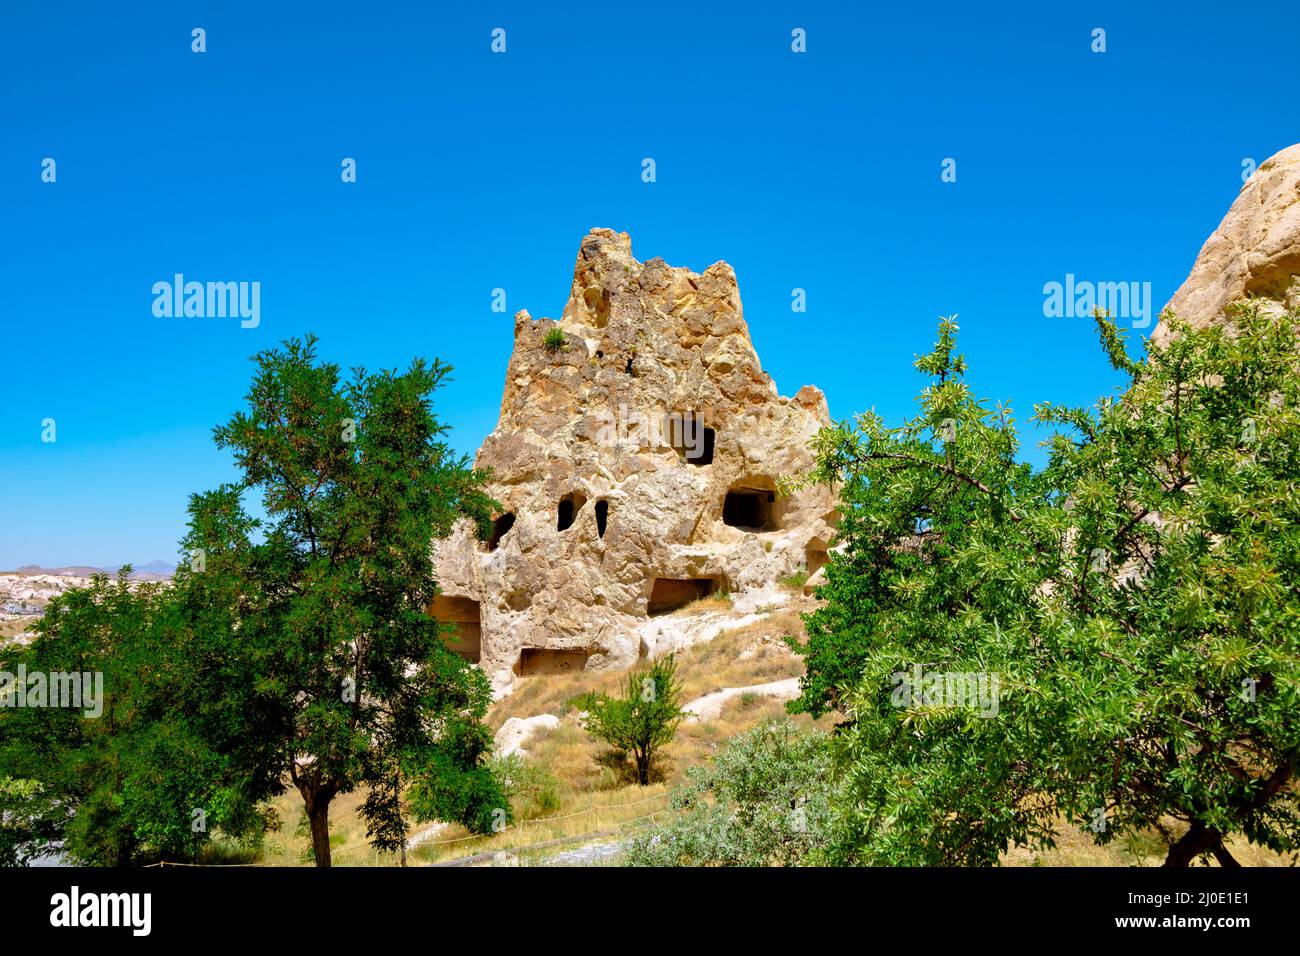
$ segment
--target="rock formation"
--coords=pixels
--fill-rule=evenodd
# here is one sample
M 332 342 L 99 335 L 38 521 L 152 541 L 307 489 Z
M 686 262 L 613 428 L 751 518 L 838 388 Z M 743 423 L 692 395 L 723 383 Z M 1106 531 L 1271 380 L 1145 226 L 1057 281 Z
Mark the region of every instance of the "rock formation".
M 1292 145 L 1263 162 L 1244 185 L 1220 225 L 1205 242 L 1188 277 L 1164 309 L 1197 328 L 1218 321 L 1226 307 L 1248 296 L 1256 297 L 1265 310 L 1300 308 L 1300 145 Z M 1168 326 L 1162 322 L 1153 333 L 1153 340 L 1163 342 L 1168 334 Z
M 432 608 L 435 617 L 458 624 L 457 652 L 480 663 L 500 692 L 517 676 L 568 670 L 628 667 L 653 654 L 655 617 L 714 592 L 752 593 L 802 569 L 813 573 L 824 563 L 836 516 L 834 500 L 823 487 L 781 496 L 777 479 L 805 473 L 814 459 L 807 442 L 830 418 L 820 390 L 806 385 L 792 398 L 781 397 L 760 364 L 744 322 L 735 274 L 724 261 L 697 273 L 654 259 L 637 262 L 628 235 L 595 228 L 581 242 L 568 301 L 559 322 L 518 312 L 498 424 L 479 450 L 475 464 L 494 471 L 488 490 L 503 506 L 490 541 L 478 542 L 465 523 L 435 548 L 436 575 L 443 593 Z

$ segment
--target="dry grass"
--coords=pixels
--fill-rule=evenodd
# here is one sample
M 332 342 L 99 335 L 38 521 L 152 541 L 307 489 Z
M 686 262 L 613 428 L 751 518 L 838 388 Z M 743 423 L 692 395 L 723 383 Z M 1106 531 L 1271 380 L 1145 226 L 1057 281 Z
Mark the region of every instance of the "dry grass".
M 368 846 L 364 823 L 358 811 L 365 798 L 364 793 L 356 792 L 335 797 L 330 810 L 331 864 L 343 866 L 380 866 L 395 865 L 398 861 L 394 855 L 376 853 Z M 290 789 L 273 803 L 280 822 L 280 828 L 266 837 L 259 864 L 275 866 L 297 866 L 312 865 L 309 852 L 310 839 L 301 797 L 296 790 Z
M 664 818 L 669 807 L 669 786 L 659 782 L 643 788 L 634 786 L 609 791 L 578 794 L 567 800 L 559 811 L 549 816 L 518 822 L 501 833 L 483 837 L 473 837 L 460 827 L 450 827 L 434 839 L 415 848 L 411 855 L 411 863 L 429 863 L 461 858 L 487 852 L 513 852 L 550 841 L 639 826 Z M 573 845 L 581 845 L 582 839 L 576 839 Z M 549 852 L 556 852 L 564 847 L 558 847 Z
M 1082 867 L 1132 867 L 1161 866 L 1167 853 L 1167 844 L 1159 832 L 1152 830 L 1117 839 L 1103 846 L 1095 844 L 1092 834 L 1063 821 L 1059 828 L 1057 847 L 1052 851 L 1035 852 L 1025 849 L 1012 849 L 1002 856 L 1001 864 L 1009 866 Z M 1228 849 L 1241 865 L 1255 867 L 1293 866 L 1300 862 L 1298 855 L 1281 855 L 1262 847 L 1251 845 L 1243 839 L 1228 840 Z M 1164 826 L 1175 837 L 1181 836 L 1187 825 L 1172 819 L 1165 819 Z
M 726 611 L 732 609 L 733 601 L 729 592 L 720 591 L 690 602 L 673 613 L 691 614 L 709 611 Z

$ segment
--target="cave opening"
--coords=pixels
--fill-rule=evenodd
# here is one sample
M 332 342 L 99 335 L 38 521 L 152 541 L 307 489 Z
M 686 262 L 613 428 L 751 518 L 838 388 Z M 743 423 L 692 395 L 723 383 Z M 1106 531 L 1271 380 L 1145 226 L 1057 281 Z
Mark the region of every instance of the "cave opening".
M 696 466 L 705 466 L 713 463 L 716 438 L 715 430 L 704 426 L 702 416 L 697 413 L 680 414 L 674 413 L 667 416 L 665 424 L 670 444 L 684 461 Z
M 651 615 L 666 614 L 713 594 L 720 589 L 720 580 L 715 577 L 687 578 L 661 578 L 654 579 L 647 607 L 647 613 Z
M 479 663 L 481 656 L 481 625 L 480 602 L 462 596 L 436 595 L 428 609 L 429 614 L 442 625 L 449 626 L 441 635 L 448 649 L 469 663 Z
M 805 550 L 805 565 L 807 574 L 809 578 L 829 562 L 829 552 L 825 543 L 817 539 L 813 539 L 808 544 Z
M 494 519 L 492 532 L 487 542 L 487 551 L 495 551 L 499 545 L 501 540 L 514 526 L 516 518 L 512 512 L 508 512 Z
M 749 488 L 737 488 L 727 491 L 723 504 L 723 522 L 730 526 L 757 532 L 777 530 L 774 513 L 776 497 L 773 491 Z
M 572 673 L 584 671 L 591 652 L 585 649 L 561 649 L 526 647 L 521 649 L 515 671 L 521 677 Z
M 688 450 L 686 457 L 689 463 L 696 466 L 704 466 L 713 464 L 716 435 L 713 428 L 703 427 L 702 432 L 703 442 L 694 455 Z
M 565 496 L 559 501 L 557 509 L 557 530 L 563 532 L 573 525 L 578 513 L 585 504 L 586 500 L 585 496 L 575 492 Z

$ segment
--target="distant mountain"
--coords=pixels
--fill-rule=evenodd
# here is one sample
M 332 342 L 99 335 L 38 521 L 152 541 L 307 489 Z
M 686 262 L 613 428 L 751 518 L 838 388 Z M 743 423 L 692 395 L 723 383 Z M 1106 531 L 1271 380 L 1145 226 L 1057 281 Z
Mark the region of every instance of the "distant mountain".
M 98 573 L 115 575 L 119 567 L 69 566 L 51 568 L 35 565 L 25 565 L 9 573 L 24 576 L 45 575 L 88 577 Z M 175 571 L 175 566 L 160 560 L 155 560 L 133 566 L 130 578 L 134 580 L 160 580 L 169 579 Z

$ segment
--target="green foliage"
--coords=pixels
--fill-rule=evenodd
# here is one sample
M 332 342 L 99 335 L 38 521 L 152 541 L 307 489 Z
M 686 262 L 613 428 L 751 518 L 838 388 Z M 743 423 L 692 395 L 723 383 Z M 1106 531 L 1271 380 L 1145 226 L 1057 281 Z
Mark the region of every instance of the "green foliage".
M 801 591 L 807 582 L 809 575 L 806 570 L 800 570 L 793 574 L 784 578 L 780 581 L 781 585 L 795 591 Z
M 565 335 L 558 325 L 551 327 L 544 336 L 543 345 L 548 352 L 557 353 L 565 347 Z
M 534 819 L 555 812 L 561 805 L 557 781 L 547 768 L 530 762 L 516 753 L 492 759 L 493 773 L 501 780 L 505 792 L 520 819 Z
M 52 600 L 29 648 L 12 648 L 0 658 L 0 671 L 46 674 L 77 672 L 102 675 L 102 714 L 87 716 L 88 710 L 50 707 L 0 711 L 0 763 L 9 777 L 0 797 L 31 795 L 10 814 L 0 807 L 0 863 L 17 864 L 61 846 L 60 851 L 72 861 L 94 865 L 125 865 L 160 858 L 193 859 L 216 828 L 235 839 L 252 838 L 271 822 L 260 803 L 281 789 L 273 771 L 251 771 L 271 753 L 258 726 L 259 715 L 212 691 L 254 681 L 244 661 L 227 654 L 206 620 L 190 618 L 176 592 L 156 584 L 134 585 L 127 581 L 128 567 L 113 581 L 100 574 L 87 588 L 70 590 Z
M 670 824 L 633 837 L 624 856 L 625 864 L 637 866 L 748 866 L 797 865 L 817 862 L 819 852 L 828 844 L 831 827 L 831 761 L 825 733 L 799 731 L 789 720 L 770 721 L 727 742 L 710 764 L 688 769 L 686 784 L 673 791 L 673 808 L 681 813 Z
M 889 653 L 871 659 L 874 637 L 888 621 L 891 640 L 911 646 L 927 662 L 962 644 L 972 624 L 953 612 L 967 599 L 965 580 L 979 597 L 1015 608 L 1035 586 L 1017 551 L 1021 539 L 1012 533 L 1021 501 L 1037 493 L 1030 469 L 1014 460 L 1018 445 L 1010 409 L 975 399 L 964 382 L 965 360 L 954 351 L 956 324 L 943 319 L 937 347 L 914 364 L 934 380 L 921 392 L 921 413 L 901 427 L 890 430 L 874 411 L 822 430 L 813 441 L 818 460 L 809 480 L 833 485 L 841 498 L 840 540 L 848 543 L 844 553 L 825 568 L 827 605 L 808 619 L 808 645 L 793 647 L 808 658 L 802 693 L 793 708 L 816 716 L 844 706 L 844 695 L 869 668 L 887 684 L 896 662 Z M 970 556 L 960 568 L 934 559 L 961 552 Z
M 191 498 L 189 531 L 181 545 L 190 556 L 167 589 L 102 581 L 53 601 L 27 657 L 29 669 L 102 669 L 109 703 L 103 720 L 89 720 L 50 708 L 0 714 L 0 748 L 9 777 L 36 781 L 67 819 L 52 821 L 76 859 L 97 863 L 137 862 L 151 854 L 192 857 L 207 834 L 191 832 L 192 809 L 204 809 L 209 823 L 239 836 L 266 824 L 256 807 L 291 781 L 304 798 L 318 865 L 329 864 L 328 809 L 334 796 L 363 786 L 370 792 L 361 809 L 376 848 L 400 846 L 407 812 L 418 820 L 447 819 L 486 833 L 509 804 L 487 763 L 493 740 L 482 720 L 492 697 L 485 676 L 449 651 L 427 609 L 437 592 L 428 547 L 465 515 L 486 535 L 495 504 L 481 489 L 486 476 L 451 454 L 430 401 L 449 369 L 417 359 L 404 373 L 356 370 L 344 381 L 337 366 L 317 360 L 314 338 L 259 353 L 247 408 L 213 431 L 217 444 L 232 451 L 242 479 Z M 243 498 L 259 494 L 263 519 L 246 514 Z
M 456 519 L 467 514 L 486 532 L 494 505 L 481 489 L 484 476 L 451 454 L 431 406 L 431 394 L 446 380 L 447 367 L 417 358 L 404 373 L 355 370 L 345 382 L 337 366 L 317 360 L 313 338 L 259 354 L 247 409 L 213 432 L 219 447 L 232 449 L 244 480 L 193 500 L 191 530 L 184 547 L 206 553 L 206 571 L 184 568 L 177 577 L 187 584 L 236 589 L 253 613 L 240 616 L 239 644 L 258 666 L 249 704 L 268 712 L 267 733 L 277 742 L 279 768 L 302 793 L 312 824 L 318 864 L 328 863 L 327 811 L 333 796 L 363 785 L 372 789 L 362 809 L 372 836 L 386 847 L 403 828 L 402 806 L 392 788 L 408 781 L 409 809 L 417 820 L 452 819 L 484 833 L 506 800 L 484 763 L 493 743 L 481 719 L 491 699 L 486 677 L 448 651 L 427 609 L 437 592 L 428 551 L 430 541 L 448 535 Z M 259 491 L 267 521 L 252 521 L 242 510 L 241 497 Z
M 1300 530 L 1300 415 L 1296 317 L 1270 319 L 1245 308 L 1230 328 L 1190 329 L 1173 322 L 1167 345 L 1149 343 L 1144 361 L 1128 360 L 1119 331 L 1103 317 L 1097 321 L 1111 364 L 1132 378 L 1124 393 L 1089 410 L 1039 405 L 1036 418 L 1068 429 L 1050 442 L 1050 464 L 1037 474 L 1013 459 L 1017 439 L 1009 409 L 990 411 L 967 391 L 950 321 L 941 324 L 939 345 L 916 365 L 929 378 L 916 419 L 890 430 L 873 414 L 822 432 L 814 480 L 836 482 L 843 498 L 845 554 L 827 567 L 826 606 L 809 617 L 808 674 L 795 707 L 816 714 L 835 707 L 848 718 L 834 745 L 847 788 L 834 853 L 842 861 L 924 864 L 993 863 L 1009 845 L 1052 846 L 1058 814 L 1090 828 L 1101 843 L 1179 818 L 1189 827 L 1183 837 L 1169 836 L 1172 865 L 1209 853 L 1230 863 L 1222 839 L 1233 832 L 1278 851 L 1300 847 L 1300 823 L 1292 781 L 1300 738 Z M 977 673 L 1000 680 L 996 713 L 991 715 L 926 696 L 899 701 L 900 677 L 919 665 L 931 674 Z
M 582 722 L 585 730 L 622 752 L 633 755 L 639 785 L 648 785 L 656 752 L 673 738 L 685 715 L 679 705 L 680 686 L 675 675 L 676 668 L 675 655 L 670 654 L 653 662 L 648 671 L 631 672 L 627 675 L 624 696 L 617 698 L 601 693 L 582 695 L 570 701 L 570 706 L 586 712 Z

